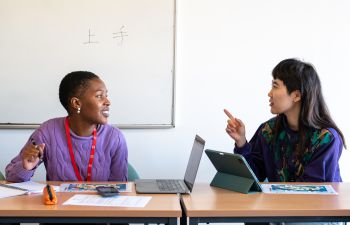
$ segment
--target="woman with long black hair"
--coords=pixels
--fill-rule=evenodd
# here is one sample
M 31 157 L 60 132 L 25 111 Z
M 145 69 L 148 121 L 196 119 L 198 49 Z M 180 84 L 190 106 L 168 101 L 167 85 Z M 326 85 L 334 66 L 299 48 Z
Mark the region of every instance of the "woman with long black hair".
M 324 100 L 322 93 L 320 80 L 315 69 L 311 64 L 295 59 L 287 59 L 282 61 L 273 69 L 272 74 L 273 78 L 272 87 L 268 94 L 272 114 L 277 115 L 260 126 L 251 140 L 248 143 L 245 136 L 245 127 L 242 121 L 233 117 L 229 111 L 224 110 L 229 119 L 227 124 L 226 131 L 235 142 L 235 147 L 234 152 L 241 154 L 245 157 L 260 181 L 264 181 L 266 179 L 271 182 L 340 182 L 342 181 L 338 162 L 345 144 L 344 136 L 331 117 Z
M 273 80 L 271 89 L 268 94 L 272 114 L 277 115 L 260 125 L 252 139 L 248 143 L 245 134 L 245 125 L 240 119 L 234 118 L 228 110 L 224 110 L 229 119 L 227 124 L 226 131 L 235 142 L 234 152 L 244 156 L 260 181 L 279 182 L 342 182 L 338 161 L 345 146 L 344 136 L 331 117 L 324 100 L 322 93 L 320 80 L 315 69 L 311 64 L 295 59 L 287 59 L 280 62 L 272 71 Z M 270 223 L 274 224 L 300 224 L 341 224 L 339 223 L 318 223 Z

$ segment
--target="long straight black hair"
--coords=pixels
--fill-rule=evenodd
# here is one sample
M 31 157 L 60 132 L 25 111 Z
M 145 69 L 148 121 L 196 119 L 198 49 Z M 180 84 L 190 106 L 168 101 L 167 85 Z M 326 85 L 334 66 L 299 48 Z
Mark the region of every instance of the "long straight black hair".
M 300 60 L 291 58 L 292 59 L 286 59 L 282 61 L 273 69 L 272 73 L 273 79 L 279 79 L 286 85 L 288 93 L 298 90 L 301 92 L 301 109 L 299 117 L 299 134 L 300 136 L 298 145 L 296 152 L 299 159 L 305 151 L 309 140 L 306 140 L 306 132 L 313 128 L 319 129 L 332 128 L 338 132 L 342 139 L 344 147 L 346 147 L 344 136 L 331 117 L 328 109 L 322 94 L 320 78 L 312 64 L 304 62 Z M 281 115 L 278 115 L 275 130 L 275 134 L 279 134 L 281 127 Z M 275 135 L 275 142 L 277 135 Z

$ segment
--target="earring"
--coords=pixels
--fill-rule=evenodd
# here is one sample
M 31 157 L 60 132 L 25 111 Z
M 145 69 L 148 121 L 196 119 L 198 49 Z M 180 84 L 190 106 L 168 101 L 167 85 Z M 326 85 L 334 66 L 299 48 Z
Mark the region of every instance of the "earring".
M 81 108 L 79 106 L 77 109 L 77 114 L 81 114 L 80 113 Z

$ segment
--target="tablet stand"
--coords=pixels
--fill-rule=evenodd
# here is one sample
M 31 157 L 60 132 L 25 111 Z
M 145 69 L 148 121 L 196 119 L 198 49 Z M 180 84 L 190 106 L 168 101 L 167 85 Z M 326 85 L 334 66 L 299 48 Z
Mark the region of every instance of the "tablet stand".
M 217 187 L 247 194 L 251 191 L 254 183 L 254 180 L 249 178 L 241 177 L 230 174 L 225 173 L 217 172 L 210 185 L 213 186 Z

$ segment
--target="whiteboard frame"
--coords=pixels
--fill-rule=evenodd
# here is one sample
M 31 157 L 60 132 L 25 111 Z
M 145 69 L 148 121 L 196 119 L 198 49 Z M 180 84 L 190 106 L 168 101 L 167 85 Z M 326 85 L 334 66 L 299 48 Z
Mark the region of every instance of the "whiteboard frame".
M 169 124 L 112 124 L 112 125 L 121 129 L 155 129 L 174 128 L 175 126 L 175 102 L 176 78 L 175 74 L 176 62 L 176 48 L 177 20 L 177 6 L 176 1 L 178 0 L 173 0 L 174 7 L 173 28 L 173 52 L 172 81 L 172 95 L 171 102 L 172 100 L 171 107 L 171 120 Z M 34 129 L 38 128 L 41 124 L 33 123 L 0 123 L 0 129 Z

